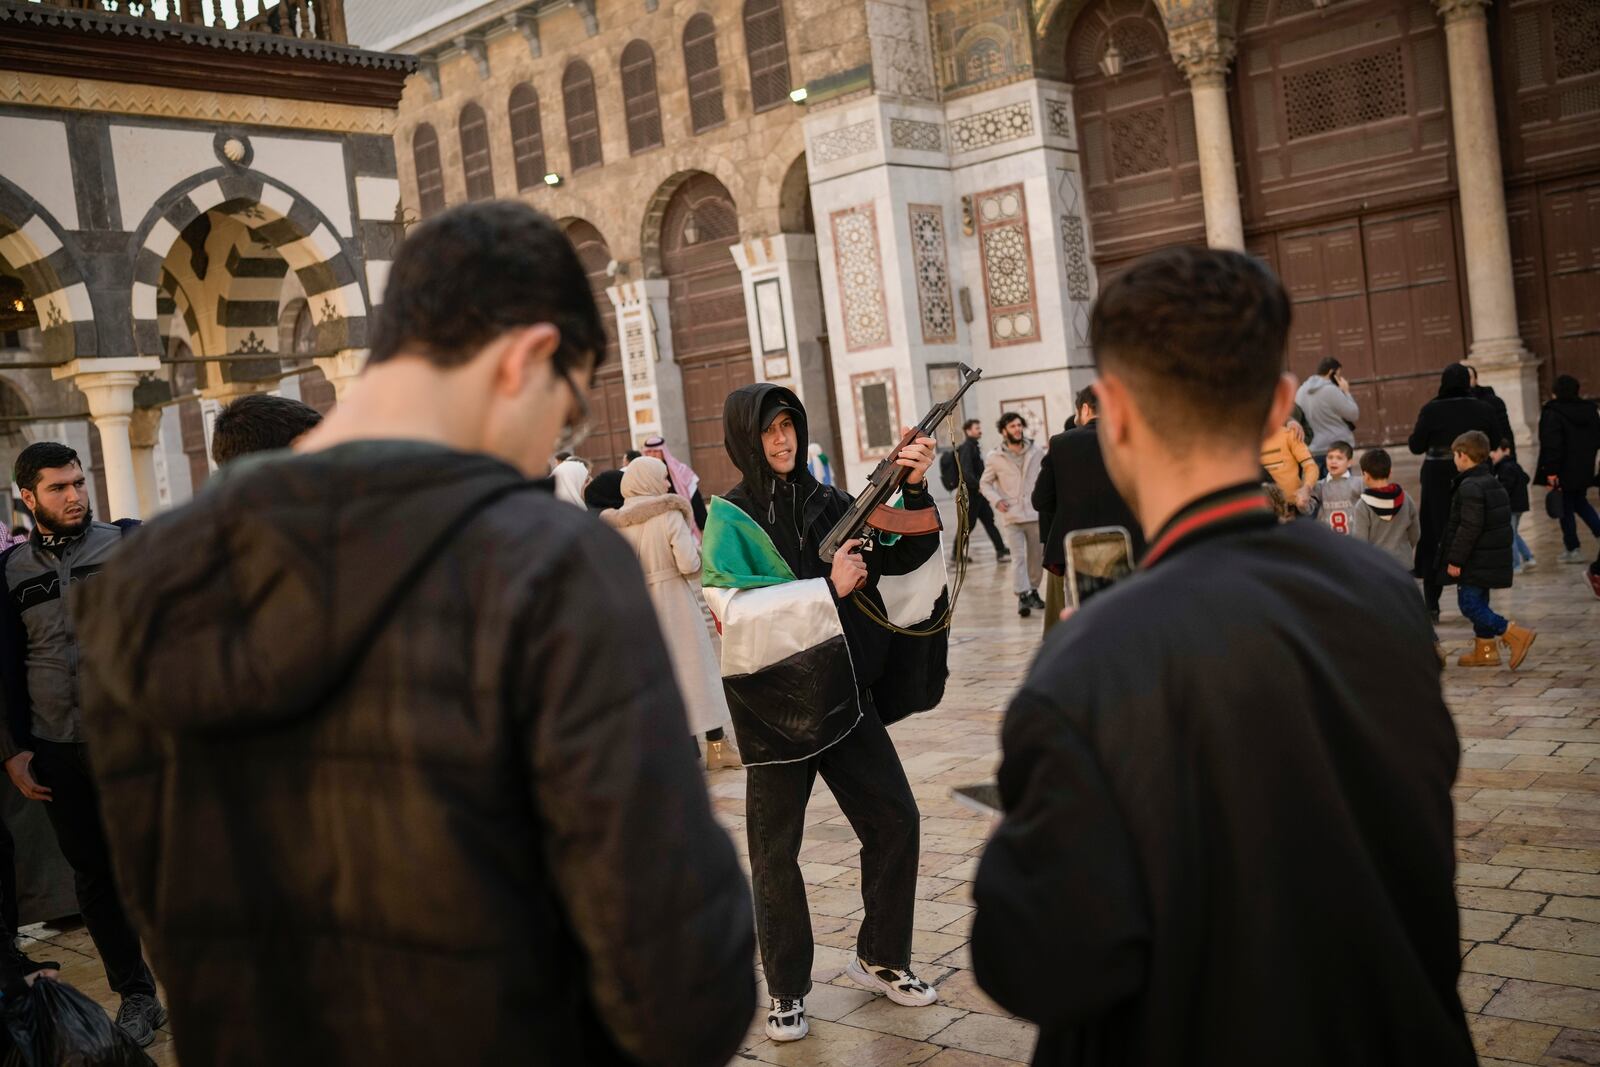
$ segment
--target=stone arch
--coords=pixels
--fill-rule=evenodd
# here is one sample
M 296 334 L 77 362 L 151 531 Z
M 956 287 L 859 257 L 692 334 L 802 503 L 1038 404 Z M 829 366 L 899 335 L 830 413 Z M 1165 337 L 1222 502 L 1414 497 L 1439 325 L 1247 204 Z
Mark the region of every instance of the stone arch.
M 319 349 L 325 354 L 366 347 L 369 300 L 358 254 L 338 233 L 326 215 L 311 201 L 286 184 L 258 173 L 217 168 L 194 175 L 158 199 L 130 238 L 129 253 L 135 263 L 132 297 L 135 342 L 139 353 L 150 354 L 160 350 L 157 297 L 165 256 L 184 229 L 202 215 L 213 211 L 238 221 L 283 257 L 298 278 L 317 319 Z
M 62 361 L 98 355 L 98 335 L 84 270 L 74 241 L 48 211 L 19 187 L 0 176 L 0 257 L 24 284 L 38 317 L 45 358 Z
M 664 276 L 662 256 L 662 227 L 668 205 L 681 187 L 694 176 L 708 174 L 720 183 L 737 205 L 740 201 L 734 190 L 742 188 L 741 178 L 726 161 L 718 157 L 704 158 L 704 166 L 698 169 L 686 169 L 675 172 L 660 185 L 647 203 L 641 223 L 640 238 L 640 257 L 644 278 L 659 278 Z
M 812 207 L 806 155 L 803 151 L 791 163 L 785 172 L 780 187 L 778 209 L 780 233 L 816 233 Z

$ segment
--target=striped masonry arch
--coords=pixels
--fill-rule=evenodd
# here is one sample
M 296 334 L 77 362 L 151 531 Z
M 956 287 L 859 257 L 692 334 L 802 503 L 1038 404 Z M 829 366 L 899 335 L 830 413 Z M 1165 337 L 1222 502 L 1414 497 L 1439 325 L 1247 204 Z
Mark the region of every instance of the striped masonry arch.
M 367 302 L 357 255 L 348 249 L 324 214 L 310 201 L 276 181 L 251 173 L 219 168 L 196 176 L 159 199 L 131 238 L 135 265 L 132 299 L 135 341 L 141 354 L 156 354 L 162 350 L 158 303 L 164 260 L 187 227 L 199 216 L 211 210 L 238 220 L 262 243 L 271 246 L 296 273 L 316 320 L 318 353 L 328 354 L 367 346 Z
M 43 342 L 43 355 L 50 360 L 67 360 L 98 355 L 98 337 L 85 273 L 78 261 L 75 245 L 54 219 L 33 198 L 8 181 L 0 177 L 0 257 L 20 277 L 36 309 Z

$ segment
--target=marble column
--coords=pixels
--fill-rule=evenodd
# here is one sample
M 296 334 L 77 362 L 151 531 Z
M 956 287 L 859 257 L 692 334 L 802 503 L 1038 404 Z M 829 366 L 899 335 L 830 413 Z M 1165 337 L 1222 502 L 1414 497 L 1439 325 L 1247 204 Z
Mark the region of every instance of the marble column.
M 1470 358 L 1478 371 L 1480 383 L 1493 386 L 1506 404 L 1514 432 L 1521 444 L 1533 443 L 1539 408 L 1537 359 L 1525 349 L 1519 331 L 1486 16 L 1487 0 L 1434 0 L 1444 22 L 1454 141 L 1472 333 Z
M 70 380 L 85 396 L 91 418 L 100 434 L 108 503 L 111 514 L 103 517 L 108 520 L 143 517 L 129 432 L 134 408 L 133 394 L 142 374 L 159 371 L 160 365 L 157 357 L 77 359 L 51 370 L 55 380 Z
M 1240 250 L 1244 248 L 1243 223 L 1226 88 L 1227 72 L 1236 52 L 1231 32 L 1208 20 L 1172 30 L 1169 36 L 1171 55 L 1190 83 L 1208 247 Z
M 141 517 L 150 517 L 161 506 L 156 465 L 156 453 L 159 445 L 163 408 L 136 408 L 132 415 L 129 432 L 134 474 Z

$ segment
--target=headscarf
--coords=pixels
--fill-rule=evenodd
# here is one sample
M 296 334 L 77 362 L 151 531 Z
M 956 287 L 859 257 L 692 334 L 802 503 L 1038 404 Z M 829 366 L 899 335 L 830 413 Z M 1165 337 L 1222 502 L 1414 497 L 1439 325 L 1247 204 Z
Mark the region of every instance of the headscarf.
M 1468 367 L 1458 362 L 1447 365 L 1441 372 L 1439 398 L 1470 395 L 1471 380 Z
M 587 467 L 580 461 L 574 458 L 569 458 L 556 466 L 552 474 L 555 484 L 555 494 L 557 498 L 581 508 L 586 508 L 583 497 L 583 490 L 589 476 Z
M 659 449 L 670 476 L 671 489 L 691 501 L 699 485 L 699 476 L 685 463 L 675 457 L 666 446 L 663 438 L 658 435 L 646 439 L 642 447 L 646 449 Z
M 601 472 L 593 477 L 583 494 L 585 502 L 590 509 L 598 511 L 619 508 L 623 505 L 623 497 L 620 484 L 624 473 L 620 468 Z
M 622 473 L 621 492 L 625 500 L 638 497 L 661 496 L 672 492 L 668 480 L 668 467 L 664 462 L 653 457 L 642 456 L 629 463 Z

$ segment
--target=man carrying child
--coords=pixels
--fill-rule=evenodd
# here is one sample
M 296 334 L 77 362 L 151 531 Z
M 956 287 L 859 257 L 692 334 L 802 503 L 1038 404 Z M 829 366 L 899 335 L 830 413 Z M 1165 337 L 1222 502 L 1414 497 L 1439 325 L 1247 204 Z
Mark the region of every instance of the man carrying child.
M 1457 584 L 1459 610 L 1473 625 L 1475 642 L 1473 650 L 1459 658 L 1460 667 L 1497 666 L 1501 663 L 1497 643 L 1504 642 L 1510 654 L 1509 666 L 1513 671 L 1521 665 L 1537 634 L 1497 614 L 1490 607 L 1491 590 L 1512 586 L 1512 549 L 1513 533 L 1509 497 L 1489 466 L 1490 444 L 1487 435 L 1474 429 L 1456 437 L 1452 445 L 1452 457 L 1457 470 L 1447 523 L 1439 546 L 1439 560 L 1445 572 L 1438 580 L 1443 584 Z

